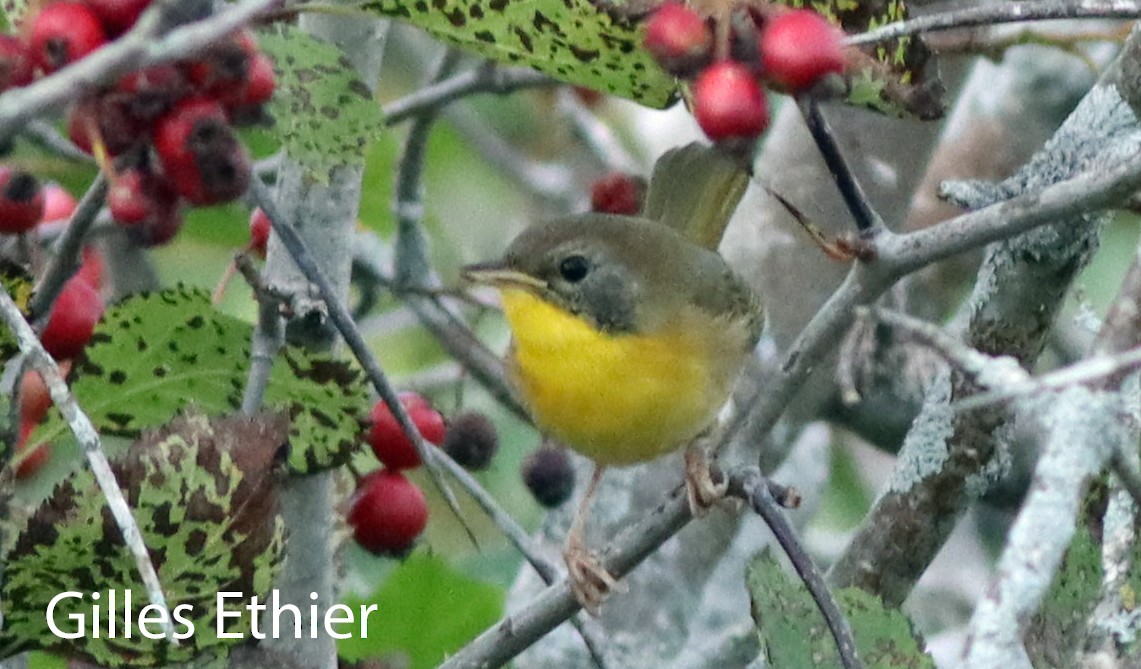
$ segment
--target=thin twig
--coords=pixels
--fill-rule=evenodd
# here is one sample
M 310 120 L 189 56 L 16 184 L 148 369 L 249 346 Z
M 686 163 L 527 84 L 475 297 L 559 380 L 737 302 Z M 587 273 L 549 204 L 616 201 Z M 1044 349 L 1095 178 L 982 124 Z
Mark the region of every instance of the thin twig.
M 570 120 L 575 133 L 590 151 L 607 170 L 629 173 L 640 173 L 643 168 L 625 147 L 610 127 L 601 121 L 595 113 L 588 108 L 569 86 L 565 86 L 557 92 L 558 108 L 561 113 Z
M 304 243 L 292 225 L 283 218 L 266 187 L 255 179 L 251 186 L 251 194 L 270 219 L 273 230 L 307 280 L 316 286 L 328 312 L 328 316 L 361 366 L 377 392 L 389 407 L 405 433 L 413 437 L 412 441 L 422 461 L 427 467 L 433 481 L 457 516 L 462 518 L 455 496 L 440 474 L 438 461 L 447 456 L 438 449 L 429 446 L 417 430 L 383 370 L 369 350 L 346 305 L 340 300 L 322 271 L 316 264 Z
M 126 546 L 133 557 L 150 602 L 164 612 L 162 628 L 167 639 L 173 644 L 177 644 L 166 598 L 138 525 L 112 471 L 106 455 L 102 448 L 98 432 L 88 417 L 77 404 L 53 358 L 45 351 L 36 335 L 7 291 L 0 291 L 0 318 L 16 337 L 19 349 L 27 358 L 27 364 L 42 376 L 49 390 L 52 401 L 59 410 L 79 444 L 104 497 Z
M 844 669 L 859 669 L 864 666 L 858 658 L 851 626 L 827 587 L 821 574 L 800 542 L 773 494 L 768 479 L 756 468 L 747 468 L 730 477 L 729 494 L 743 498 L 766 524 L 787 556 L 811 595 L 824 619 L 834 639 Z
M 942 13 L 928 15 L 888 24 L 861 34 L 849 36 L 844 42 L 849 45 L 861 45 L 878 43 L 901 37 L 922 33 L 999 24 L 1047 20 L 1092 18 L 1097 19 L 1135 19 L 1141 17 L 1141 3 L 1125 0 L 1083 0 L 1076 2 L 1033 0 L 1024 0 L 991 5 L 979 5 Z
M 33 318 L 37 320 L 46 313 L 67 281 L 79 269 L 82 249 L 88 233 L 95 221 L 102 207 L 108 188 L 108 184 L 105 175 L 100 171 L 79 202 L 68 223 L 63 234 L 54 244 L 54 255 L 38 285 L 29 305 L 29 310 Z
M 872 207 L 865 193 L 848 165 L 829 125 L 821 112 L 818 101 L 811 95 L 796 96 L 796 101 L 807 126 L 859 231 L 862 232 L 885 225 L 882 220 Z
M 490 62 L 453 76 L 384 105 L 382 111 L 387 125 L 392 125 L 427 112 L 437 110 L 461 98 L 478 93 L 505 94 L 525 88 L 555 85 L 560 83 L 548 76 L 528 68 L 501 69 Z
M 81 149 L 69 139 L 65 137 L 52 125 L 45 121 L 37 119 L 30 122 L 24 127 L 23 134 L 26 138 L 63 157 L 84 163 L 91 164 L 95 163 L 94 157 Z

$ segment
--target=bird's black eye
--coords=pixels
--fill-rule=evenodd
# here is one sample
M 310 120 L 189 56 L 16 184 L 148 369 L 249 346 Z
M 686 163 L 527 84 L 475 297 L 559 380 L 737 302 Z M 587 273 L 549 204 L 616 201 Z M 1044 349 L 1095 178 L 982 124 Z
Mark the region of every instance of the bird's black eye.
M 590 267 L 589 262 L 584 256 L 578 254 L 569 256 L 562 260 L 559 266 L 559 272 L 562 278 L 571 283 L 576 283 L 585 278 L 589 271 Z

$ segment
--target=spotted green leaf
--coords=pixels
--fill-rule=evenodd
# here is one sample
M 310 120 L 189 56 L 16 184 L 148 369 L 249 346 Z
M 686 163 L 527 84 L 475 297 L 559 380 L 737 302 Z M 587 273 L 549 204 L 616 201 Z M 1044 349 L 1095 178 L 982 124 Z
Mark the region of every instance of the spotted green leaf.
M 290 157 L 304 167 L 310 177 L 321 183 L 327 183 L 333 169 L 340 166 L 363 164 L 365 150 L 384 128 L 381 112 L 368 87 L 358 76 L 353 66 L 338 48 L 318 40 L 296 28 L 280 26 L 259 36 L 260 48 L 273 59 L 277 84 L 268 109 L 275 119 L 273 131 Z
M 183 614 L 174 624 L 176 634 L 184 635 L 177 647 L 145 636 L 137 625 L 128 636 L 123 619 L 135 620 L 148 601 L 133 559 L 126 549 L 93 475 L 85 468 L 79 469 L 55 488 L 50 498 L 23 518 L 5 518 L 2 604 L 4 628 L 0 636 L 0 657 L 31 648 L 45 649 L 102 666 L 161 666 L 205 656 L 220 657 L 235 640 L 219 638 L 216 601 L 219 591 L 241 593 L 239 601 L 268 595 L 281 555 L 284 526 L 278 510 L 277 493 L 282 473 L 278 456 L 286 443 L 288 420 L 284 415 L 237 416 L 212 419 L 194 411 L 180 416 L 161 429 L 147 432 L 111 465 L 134 514 L 171 608 Z M 65 591 L 83 595 L 57 600 L 52 618 L 62 633 L 76 633 L 84 620 L 83 637 L 67 640 L 47 627 L 46 614 L 54 598 Z M 224 619 L 224 632 L 247 634 L 251 620 L 245 616 Z M 98 605 L 103 614 L 97 622 L 93 606 Z M 107 612 L 116 610 L 114 624 Z
M 440 39 L 504 63 L 530 66 L 563 81 L 608 92 L 656 108 L 664 108 L 676 100 L 676 81 L 660 68 L 642 45 L 644 30 L 631 11 L 617 5 L 608 5 L 606 10 L 590 0 L 374 0 L 365 4 L 366 9 L 411 22 Z
M 753 616 L 759 631 L 767 661 L 765 666 L 775 669 L 801 669 L 808 666 L 823 669 L 839 669 L 841 665 L 834 641 L 820 613 L 807 590 L 800 581 L 794 581 L 767 552 L 754 559 L 748 570 L 747 582 L 752 602 Z M 901 667 L 912 669 L 935 669 L 934 661 L 922 651 L 922 644 L 905 615 L 901 611 L 885 608 L 880 599 L 855 588 L 847 588 L 833 594 L 850 623 L 859 655 L 868 669 L 893 669 Z
M 0 11 L 3 14 L 4 28 L 10 29 L 18 24 L 20 20 L 26 12 L 28 7 L 28 0 L 0 0 Z
M 73 368 L 72 392 L 102 434 L 136 437 L 143 429 L 164 425 L 177 412 L 192 404 L 212 415 L 233 413 L 239 409 L 251 358 L 252 325 L 215 310 L 204 291 L 181 287 L 129 299 L 107 310 L 83 356 Z M 368 403 L 359 371 L 338 360 L 288 347 L 275 359 L 265 394 L 265 408 L 284 412 L 291 417 L 289 466 L 292 471 L 302 473 L 336 466 L 345 462 L 360 442 L 361 417 Z M 32 444 L 55 440 L 68 429 L 57 416 L 32 434 Z

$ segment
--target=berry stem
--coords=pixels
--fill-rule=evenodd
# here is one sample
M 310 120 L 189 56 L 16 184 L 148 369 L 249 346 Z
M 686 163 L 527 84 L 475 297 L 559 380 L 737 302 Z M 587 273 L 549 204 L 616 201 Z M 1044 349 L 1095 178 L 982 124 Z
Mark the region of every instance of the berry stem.
M 883 221 L 875 211 L 846 161 L 830 127 L 820 110 L 818 101 L 810 94 L 802 94 L 795 97 L 798 106 L 809 130 L 821 154 L 854 221 L 858 231 L 865 233 L 884 227 Z
M 238 267 L 236 257 L 229 262 L 212 294 L 211 298 L 212 304 L 217 305 L 221 303 L 226 290 L 234 275 L 236 274 Z

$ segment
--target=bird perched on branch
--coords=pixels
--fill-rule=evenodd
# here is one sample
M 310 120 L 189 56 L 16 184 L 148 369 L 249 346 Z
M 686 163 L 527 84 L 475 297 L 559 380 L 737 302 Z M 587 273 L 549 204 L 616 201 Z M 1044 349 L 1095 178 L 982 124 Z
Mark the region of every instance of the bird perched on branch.
M 499 260 L 465 267 L 467 279 L 498 288 L 513 340 L 507 355 L 510 378 L 539 429 L 595 462 L 595 470 L 568 534 L 564 552 L 575 597 L 592 614 L 616 582 L 582 542 L 591 500 L 604 468 L 647 461 L 686 445 L 686 484 L 691 506 L 703 510 L 725 493 L 711 478 L 699 437 L 708 434 L 762 331 L 763 313 L 759 300 L 716 251 L 724 229 L 750 181 L 748 167 L 736 157 L 697 143 L 669 151 L 656 163 L 641 216 L 588 213 L 539 223 L 519 234 Z

